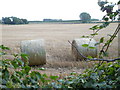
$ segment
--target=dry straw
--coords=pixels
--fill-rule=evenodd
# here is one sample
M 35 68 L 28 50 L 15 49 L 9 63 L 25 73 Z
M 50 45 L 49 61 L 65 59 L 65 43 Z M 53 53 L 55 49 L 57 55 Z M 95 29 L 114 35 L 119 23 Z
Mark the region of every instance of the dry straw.
M 29 65 L 41 65 L 46 64 L 46 54 L 44 44 L 44 40 L 42 39 L 38 40 L 32 40 L 22 41 L 21 44 L 21 52 L 27 54 L 29 59 L 29 61 L 28 59 Z M 26 61 L 24 59 L 21 60 Z
M 96 42 L 94 39 L 86 38 L 81 38 L 77 39 L 74 39 L 72 42 L 72 53 L 76 60 L 82 60 L 85 58 L 83 56 L 78 53 L 82 53 L 84 56 L 89 57 L 87 56 L 97 57 L 97 46 L 95 46 Z M 81 46 L 85 44 L 90 44 L 88 45 L 90 46 L 86 47 Z M 93 49 L 91 49 L 87 47 L 96 47 Z M 76 47 L 76 48 L 75 49 L 75 47 Z M 77 49 L 77 50 L 76 51 L 76 49 Z

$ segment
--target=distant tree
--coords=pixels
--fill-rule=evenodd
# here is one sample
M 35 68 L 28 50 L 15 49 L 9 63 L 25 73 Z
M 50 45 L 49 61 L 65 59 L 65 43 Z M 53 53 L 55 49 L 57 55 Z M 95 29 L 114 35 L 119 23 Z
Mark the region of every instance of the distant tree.
M 28 23 L 27 19 L 21 19 L 24 24 L 28 24 L 29 22 Z
M 2 22 L 2 20 L 0 20 L 0 25 Z
M 4 17 L 6 18 L 2 17 L 2 23 L 5 24 L 11 24 L 12 22 L 10 18 L 8 17 Z
M 2 21 L 2 23 L 5 24 L 27 24 L 30 23 L 26 20 L 28 19 L 22 19 L 15 17 L 6 17 L 4 18 L 3 16 Z
M 91 17 L 89 13 L 84 12 L 79 15 L 79 16 L 82 22 L 85 23 L 91 20 Z
M 22 21 L 18 18 L 16 17 L 15 17 L 11 17 L 12 21 L 13 19 L 12 24 L 24 24 L 20 22 Z

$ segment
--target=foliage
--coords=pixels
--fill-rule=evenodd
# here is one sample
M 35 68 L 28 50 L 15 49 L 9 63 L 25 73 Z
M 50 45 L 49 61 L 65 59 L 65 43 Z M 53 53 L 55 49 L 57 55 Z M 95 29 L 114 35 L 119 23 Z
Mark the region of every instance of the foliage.
M 36 71 L 33 71 L 31 67 L 27 65 L 29 64 L 28 63 L 24 63 L 20 58 L 20 57 L 28 59 L 27 58 L 28 55 L 24 54 L 13 54 L 14 58 L 14 60 L 13 60 L 2 58 L 2 60 L 0 60 L 0 81 L 2 81 L 0 86 L 2 87 L 0 88 L 47 88 L 47 86 L 49 83 L 50 82 L 55 81 L 53 80 L 57 80 L 58 76 L 49 76 L 49 77 L 45 74 L 43 74 L 43 75 Z M 10 50 L 10 48 L 3 46 L 5 45 L 0 45 L 0 49 L 1 49 L 0 53 L 0 57 L 4 57 L 2 56 L 7 55 L 6 51 L 9 50 Z M 43 71 L 43 68 L 42 69 Z
M 69 88 L 73 89 L 78 90 L 81 88 L 88 88 L 103 89 L 114 88 L 118 88 L 119 90 L 120 86 L 120 61 L 112 63 L 103 63 L 100 67 L 98 64 L 96 65 L 95 66 L 93 69 L 89 69 L 84 72 L 84 73 L 79 75 L 75 73 L 71 73 L 71 75 L 66 77 L 63 79 L 61 79 L 56 82 L 53 83 L 55 84 L 51 84 L 51 87 L 58 88 Z
M 2 23 L 5 24 L 27 24 L 30 23 L 26 20 L 28 19 L 22 19 L 15 17 L 3 17 L 2 19 Z
M 84 12 L 79 15 L 81 16 L 79 16 L 83 23 L 85 23 L 91 20 L 91 17 L 89 13 Z

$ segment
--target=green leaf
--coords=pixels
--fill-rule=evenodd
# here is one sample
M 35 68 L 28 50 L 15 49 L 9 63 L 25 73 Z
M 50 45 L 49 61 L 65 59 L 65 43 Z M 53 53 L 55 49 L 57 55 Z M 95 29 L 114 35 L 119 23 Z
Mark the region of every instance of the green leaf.
M 0 48 L 4 50 L 9 50 L 11 49 L 3 45 L 0 45 Z
M 45 68 L 41 67 L 42 68 L 38 68 L 38 70 L 45 70 Z
M 85 35 L 81 36 L 81 38 L 89 38 L 89 36 L 83 36 Z
M 12 61 L 11 62 L 11 63 L 14 67 L 15 69 L 19 67 L 18 63 L 14 60 Z
M 49 77 L 45 74 L 43 74 L 43 77 L 47 78 Z
M 50 76 L 50 79 L 55 80 L 59 77 L 57 76 Z
M 19 55 L 17 54 L 13 54 L 14 57 L 17 57 Z
M 38 72 L 36 72 L 36 76 L 38 80 L 41 78 L 41 74 Z
M 28 60 L 28 55 L 23 53 L 20 54 L 20 55 L 23 59 Z
M 91 47 L 91 46 L 88 48 L 92 49 L 96 49 L 96 47 Z
M 90 30 L 94 30 L 98 29 L 98 25 L 96 25 L 91 28 L 90 29 Z
M 98 33 L 92 33 L 94 34 L 89 34 L 92 36 L 98 35 Z
M 31 69 L 31 67 L 27 66 L 25 66 L 24 69 L 27 74 L 28 74 Z
M 20 59 L 18 58 L 16 59 L 20 66 L 24 66 L 24 62 Z
M 107 17 L 103 18 L 103 20 L 108 21 L 109 19 L 110 18 Z
M 8 80 L 10 76 L 10 74 L 7 68 L 6 67 L 3 71 L 2 69 L 2 75 L 3 77 L 1 78 Z
M 75 72 L 73 72 L 69 74 L 73 75 L 77 75 L 77 73 Z
M 91 56 L 87 56 L 87 58 L 92 59 L 94 58 Z
M 90 45 L 86 44 L 82 44 L 83 47 L 88 47 Z
M 104 42 L 104 37 L 102 37 L 99 42 L 102 43 Z

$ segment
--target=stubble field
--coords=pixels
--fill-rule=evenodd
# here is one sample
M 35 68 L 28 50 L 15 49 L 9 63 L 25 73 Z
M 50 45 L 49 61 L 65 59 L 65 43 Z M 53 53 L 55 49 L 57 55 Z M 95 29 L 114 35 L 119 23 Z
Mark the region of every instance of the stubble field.
M 20 42 L 26 40 L 40 39 L 44 39 L 45 41 L 45 45 L 47 56 L 47 64 L 41 67 L 43 67 L 48 68 L 44 71 L 41 71 L 41 73 L 47 73 L 52 74 L 53 72 L 57 74 L 62 73 L 76 72 L 80 73 L 86 68 L 92 67 L 94 62 L 76 61 L 75 60 L 71 53 L 71 46 L 68 42 L 68 40 L 72 42 L 73 39 L 78 38 L 79 38 L 84 35 L 88 35 L 93 32 L 89 29 L 89 28 L 97 24 L 30 24 L 26 25 L 0 25 L 0 26 L 2 30 L 2 44 L 3 44 L 11 48 L 10 54 L 13 53 L 20 53 Z M 110 26 L 105 29 L 101 30 L 99 33 L 99 35 L 94 38 L 97 42 L 99 40 L 101 36 L 105 36 L 108 40 L 109 36 L 106 35 L 108 34 L 112 34 L 115 30 L 118 24 L 117 23 L 115 24 L 110 24 Z M 116 38 L 113 43 L 110 47 L 109 52 L 109 58 L 114 58 L 118 56 L 118 39 Z M 100 45 L 99 48 L 101 47 Z M 7 57 L 10 58 L 12 57 Z M 37 66 L 40 67 L 42 66 Z

